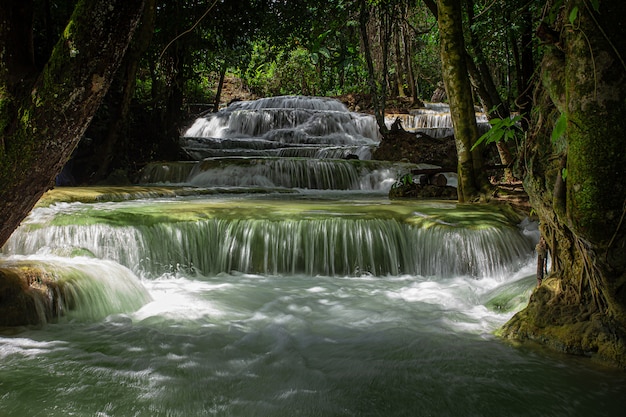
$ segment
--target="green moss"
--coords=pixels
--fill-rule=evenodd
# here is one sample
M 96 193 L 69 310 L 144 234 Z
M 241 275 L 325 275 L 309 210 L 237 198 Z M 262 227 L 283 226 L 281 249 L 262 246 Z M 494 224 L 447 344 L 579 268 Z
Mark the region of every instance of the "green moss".
M 74 20 L 70 20 L 65 28 L 63 33 L 63 37 L 66 39 L 70 39 L 73 35 L 73 32 L 75 24 Z
M 258 199 L 243 199 L 233 204 L 232 200 L 211 199 L 155 202 L 149 205 L 129 203 L 111 210 L 95 209 L 87 205 L 69 213 L 57 215 L 53 221 L 55 225 L 86 224 L 107 224 L 117 226 L 136 224 L 150 225 L 160 222 L 196 221 L 216 217 L 227 219 L 264 219 L 276 221 L 293 218 L 304 219 L 325 219 L 337 217 L 349 218 L 394 220 L 422 227 L 442 226 L 475 229 L 498 227 L 514 227 L 520 220 L 519 215 L 506 205 L 466 205 L 449 202 L 435 201 L 397 201 L 392 204 L 382 204 L 378 201 L 364 200 L 360 202 L 323 201 L 293 200 L 288 202 L 281 200 L 257 198 Z M 38 204 L 40 208 L 60 202 L 74 202 L 93 203 L 105 201 L 121 201 L 155 196 L 171 197 L 202 192 L 204 190 L 170 187 L 66 187 L 52 190 L 45 194 Z M 24 227 L 41 227 L 32 222 Z
M 53 301 L 50 296 L 55 291 L 49 291 L 49 285 L 53 285 L 47 279 L 43 273 L 35 268 L 31 268 L 23 267 L 4 267 L 0 268 L 0 327 L 10 327 L 42 324 L 42 320 L 46 318 L 39 316 L 38 304 L 47 307 L 52 307 Z M 53 309 L 51 308 L 45 312 L 48 317 L 53 316 Z
M 552 276 L 533 292 L 527 307 L 516 314 L 512 319 L 496 332 L 496 335 L 504 339 L 521 343 L 537 343 L 559 352 L 589 357 L 604 363 L 621 368 L 626 369 L 626 336 L 625 329 L 617 322 L 611 319 L 605 314 L 591 310 L 588 303 L 581 303 L 573 300 L 569 303 L 567 293 L 563 290 L 561 281 Z
M 617 179 L 626 176 L 626 153 L 622 142 L 615 137 L 615 126 L 624 125 L 623 116 L 619 117 L 614 112 L 612 117 L 597 110 L 582 112 L 572 114 L 572 126 L 568 129 L 569 141 L 567 189 L 567 208 L 575 228 L 595 241 L 607 240 L 615 231 L 615 226 L 623 208 L 623 202 L 626 195 L 626 186 Z M 622 114 L 626 114 L 625 107 Z

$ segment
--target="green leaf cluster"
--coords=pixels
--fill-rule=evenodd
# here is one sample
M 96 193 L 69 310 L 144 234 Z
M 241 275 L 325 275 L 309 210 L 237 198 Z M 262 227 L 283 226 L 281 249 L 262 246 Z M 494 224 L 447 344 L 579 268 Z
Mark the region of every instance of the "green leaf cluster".
M 565 133 L 567 125 L 567 115 L 564 113 L 562 113 L 557 120 L 554 127 L 551 135 L 551 139 L 552 143 L 556 143 Z
M 409 185 L 414 183 L 412 174 L 408 173 L 405 174 L 397 178 L 395 183 L 392 186 L 393 189 L 398 188 Z
M 519 124 L 522 116 L 517 115 L 510 118 L 494 118 L 489 121 L 491 128 L 486 133 L 479 137 L 477 141 L 472 145 L 471 151 L 472 151 L 482 144 L 496 143 L 502 141 L 508 141 L 522 136 L 523 132 Z

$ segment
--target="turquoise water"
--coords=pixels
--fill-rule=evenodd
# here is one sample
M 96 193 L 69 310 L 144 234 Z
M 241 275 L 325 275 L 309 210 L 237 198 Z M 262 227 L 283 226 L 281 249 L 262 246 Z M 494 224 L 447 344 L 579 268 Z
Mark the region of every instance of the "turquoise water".
M 61 319 L 33 328 L 0 330 L 0 417 L 185 417 L 208 416 L 259 417 L 410 416 L 624 416 L 626 376 L 585 359 L 553 354 L 541 349 L 513 347 L 493 337 L 493 333 L 525 305 L 534 286 L 536 225 L 513 219 L 500 209 L 443 202 L 390 202 L 385 195 L 397 177 L 415 167 L 368 160 L 379 140 L 374 117 L 349 112 L 340 102 L 324 98 L 282 97 L 237 103 L 226 110 L 195 122 L 180 141 L 194 162 L 150 165 L 141 175 L 142 188 L 106 190 L 104 196 L 122 202 L 60 203 L 35 209 L 0 251 L 0 268 L 36 266 L 64 287 Z M 64 198 L 89 198 L 93 191 L 68 190 Z M 419 126 L 437 138 L 437 126 Z M 169 185 L 155 190 L 149 193 L 149 184 Z
M 532 224 L 512 226 L 500 212 L 441 203 L 420 204 L 331 200 L 226 197 L 88 204 L 64 204 L 36 210 L 3 250 L 5 264 L 38 263 L 72 287 L 77 306 L 58 322 L 0 336 L 0 416 L 461 416 L 555 416 L 624 415 L 626 376 L 583 360 L 507 345 L 491 334 L 525 303 L 535 282 L 532 248 L 536 233 Z M 237 247 L 236 258 L 255 259 L 254 251 L 272 253 L 270 241 L 253 238 L 259 222 L 270 237 L 286 224 L 299 221 L 299 227 L 287 229 L 300 245 L 311 238 L 305 264 L 293 269 L 289 262 L 284 269 L 234 270 L 201 267 L 197 261 L 180 263 L 178 248 L 205 248 L 206 253 Z M 372 253 L 358 241 L 330 250 L 322 244 L 331 229 L 370 241 Z M 188 227 L 213 221 L 232 222 L 242 229 L 241 234 L 206 236 L 207 229 Z M 411 265 L 414 271 L 392 270 L 372 274 L 366 267 L 384 249 L 389 265 Z M 325 273 L 329 254 L 355 262 L 354 270 Z M 472 268 L 459 268 L 467 259 L 484 260 Z M 409 256 L 400 248 L 403 244 L 414 249 Z M 162 230 L 169 230 L 168 240 L 163 239 Z M 169 250 L 154 252 L 160 244 Z M 280 251 L 292 251 L 287 244 Z

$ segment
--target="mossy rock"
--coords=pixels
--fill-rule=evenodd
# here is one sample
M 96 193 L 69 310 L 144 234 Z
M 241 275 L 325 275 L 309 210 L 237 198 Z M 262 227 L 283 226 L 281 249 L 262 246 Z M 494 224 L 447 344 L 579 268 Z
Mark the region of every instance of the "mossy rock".
M 35 325 L 40 325 L 57 317 L 59 312 L 59 286 L 48 277 L 46 273 L 32 268 L 0 268 L 0 327 L 13 327 Z
M 532 295 L 528 307 L 518 313 L 496 333 L 500 338 L 520 343 L 537 343 L 559 352 L 589 357 L 597 361 L 626 370 L 626 330 L 604 313 L 586 310 L 583 304 L 564 304 L 554 302 L 561 295 L 548 285 L 539 286 Z
M 415 183 L 410 183 L 392 187 L 389 193 L 389 198 L 392 199 L 413 198 L 420 199 L 431 199 L 454 200 L 458 199 L 457 189 L 455 187 L 447 186 L 437 186 L 429 184 L 423 185 Z

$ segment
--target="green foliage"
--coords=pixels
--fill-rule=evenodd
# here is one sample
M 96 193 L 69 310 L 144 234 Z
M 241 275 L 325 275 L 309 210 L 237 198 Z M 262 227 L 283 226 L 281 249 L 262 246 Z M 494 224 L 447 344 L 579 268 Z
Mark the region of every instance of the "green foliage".
M 399 188 L 405 186 L 410 185 L 414 183 L 412 174 L 408 173 L 398 177 L 395 182 L 392 186 L 392 188 Z
M 554 143 L 558 141 L 558 139 L 562 137 L 565 133 L 567 125 L 567 115 L 564 113 L 562 113 L 557 120 L 554 127 L 551 135 L 551 139 L 552 143 Z
M 319 94 L 320 80 L 313 61 L 313 57 L 308 50 L 299 47 L 286 54 L 281 55 L 282 60 L 278 62 L 278 67 L 275 73 L 279 84 L 279 94 L 295 94 L 314 95 Z
M 517 137 L 523 136 L 523 132 L 519 125 L 521 118 L 522 117 L 518 115 L 511 118 L 495 118 L 490 120 L 491 129 L 481 136 L 474 144 L 471 149 L 472 151 L 481 144 L 486 144 L 504 141 L 506 142 Z
M 577 18 L 578 14 L 578 7 L 573 7 L 569 15 L 569 23 L 573 25 Z

